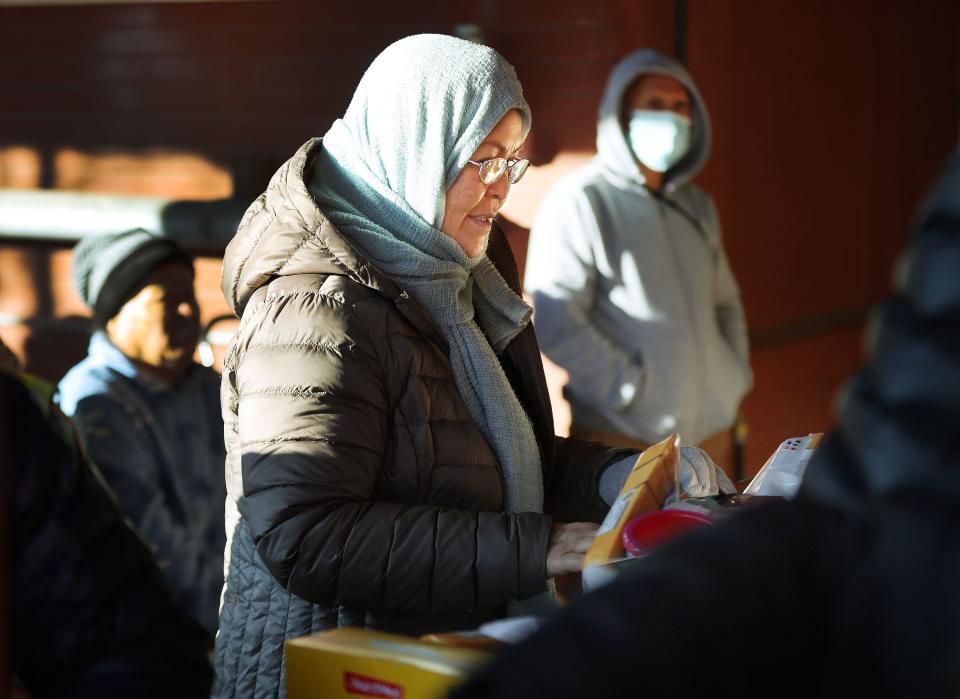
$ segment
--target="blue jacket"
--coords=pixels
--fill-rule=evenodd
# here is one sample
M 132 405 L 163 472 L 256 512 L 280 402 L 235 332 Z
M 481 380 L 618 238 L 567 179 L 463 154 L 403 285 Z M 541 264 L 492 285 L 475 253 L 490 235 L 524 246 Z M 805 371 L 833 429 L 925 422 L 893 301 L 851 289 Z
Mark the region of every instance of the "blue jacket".
M 223 571 L 225 485 L 223 471 L 225 454 L 219 403 L 219 376 L 214 372 L 199 366 L 192 367 L 176 387 L 143 373 L 100 332 L 92 335 L 87 357 L 68 372 L 59 385 L 59 403 L 64 413 L 73 418 L 90 459 L 98 466 L 115 494 L 122 511 L 135 524 L 155 554 L 181 604 L 212 633 L 216 630 Z

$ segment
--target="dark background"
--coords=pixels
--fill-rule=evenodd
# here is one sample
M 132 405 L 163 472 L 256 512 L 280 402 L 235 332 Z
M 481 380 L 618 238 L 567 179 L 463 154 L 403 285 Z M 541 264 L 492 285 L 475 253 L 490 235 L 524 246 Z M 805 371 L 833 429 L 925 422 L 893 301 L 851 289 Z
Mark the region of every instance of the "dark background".
M 548 184 L 589 157 L 594 145 L 596 110 L 608 70 L 627 51 L 650 45 L 685 59 L 713 114 L 715 139 L 712 158 L 698 180 L 717 199 L 732 264 L 741 285 L 752 334 L 756 387 L 744 406 L 750 431 L 747 471 L 755 470 L 783 438 L 830 427 L 832 396 L 858 363 L 866 309 L 887 292 L 894 258 L 903 247 L 912 213 L 957 139 L 960 84 L 960 2 L 906 0 L 607 0 L 392 2 L 267 1 L 0 6 L 0 188 L 55 189 L 125 195 L 156 195 L 185 200 L 254 199 L 276 167 L 309 137 L 320 135 L 345 108 L 363 69 L 386 44 L 411 32 L 454 32 L 455 24 L 470 23 L 516 67 L 535 116 L 530 151 L 539 166 L 511 195 L 512 241 L 521 259 L 525 252 L 525 231 Z M 0 238 L 0 334 L 36 373 L 54 381 L 84 353 L 84 310 L 69 284 L 69 243 Z M 220 294 L 218 250 L 200 250 L 198 289 L 206 319 L 226 311 Z

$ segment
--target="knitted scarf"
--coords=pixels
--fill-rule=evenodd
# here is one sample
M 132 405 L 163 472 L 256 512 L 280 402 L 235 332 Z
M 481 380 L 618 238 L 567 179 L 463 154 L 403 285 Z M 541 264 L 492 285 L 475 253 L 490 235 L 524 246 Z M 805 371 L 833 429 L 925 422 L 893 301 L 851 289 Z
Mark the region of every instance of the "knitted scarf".
M 447 341 L 455 382 L 470 414 L 495 453 L 503 472 L 506 510 L 543 512 L 543 486 L 539 451 L 534 430 L 496 356 L 528 323 L 533 310 L 512 290 L 484 254 L 470 259 L 453 239 L 439 230 L 444 215 L 445 195 L 474 151 L 511 108 L 522 112 L 525 134 L 530 124 L 529 110 L 513 68 L 492 49 L 444 35 L 419 35 L 400 40 L 383 51 L 365 73 L 343 118 L 336 121 L 325 135 L 315 164 L 310 188 L 322 211 L 343 235 L 425 308 Z

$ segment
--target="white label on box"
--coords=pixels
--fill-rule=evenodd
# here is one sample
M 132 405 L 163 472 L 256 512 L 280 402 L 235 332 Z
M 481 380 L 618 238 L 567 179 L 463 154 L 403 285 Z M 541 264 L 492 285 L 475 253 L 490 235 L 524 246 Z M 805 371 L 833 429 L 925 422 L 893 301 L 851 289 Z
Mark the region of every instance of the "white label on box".
M 599 536 L 615 529 L 623 513 L 633 496 L 637 492 L 637 488 L 633 488 L 620 494 L 609 510 L 596 535 Z

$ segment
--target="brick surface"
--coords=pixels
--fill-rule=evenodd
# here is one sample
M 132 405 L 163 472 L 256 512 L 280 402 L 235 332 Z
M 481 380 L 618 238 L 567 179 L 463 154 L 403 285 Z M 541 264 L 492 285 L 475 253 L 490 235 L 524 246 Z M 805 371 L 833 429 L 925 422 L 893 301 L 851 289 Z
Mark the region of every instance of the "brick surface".
M 295 0 L 288 2 L 173 3 L 0 8 L 0 85 L 5 109 L 0 110 L 0 187 L 61 187 L 90 191 L 154 194 L 192 199 L 257 196 L 277 166 L 309 137 L 319 135 L 343 112 L 366 65 L 389 41 L 417 31 L 452 31 L 456 23 L 473 23 L 516 67 L 535 115 L 530 153 L 539 166 L 513 192 L 505 213 L 514 224 L 510 238 L 522 262 L 525 238 L 543 194 L 558 177 L 589 158 L 594 147 L 596 110 L 608 71 L 621 54 L 645 44 L 672 52 L 676 3 L 665 0 L 595 0 L 369 2 L 362 6 Z M 817 319 L 862 306 L 886 292 L 893 257 L 903 247 L 910 215 L 957 137 L 960 4 L 868 0 L 767 3 L 727 0 L 686 0 L 686 53 L 713 115 L 716 136 L 712 158 L 699 180 L 717 198 L 729 251 L 754 332 L 790 326 L 811 329 L 756 352 L 757 387 L 744 407 L 753 421 L 757 460 L 788 433 L 827 425 L 830 398 L 841 378 L 857 364 L 856 330 L 819 328 Z M 83 350 L 83 309 L 70 288 L 68 247 L 0 240 L 0 335 L 25 356 L 31 369 L 55 379 Z M 225 312 L 216 257 L 197 260 L 197 286 L 204 321 Z M 797 368 L 807 384 L 795 400 L 784 391 Z

